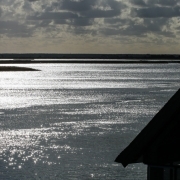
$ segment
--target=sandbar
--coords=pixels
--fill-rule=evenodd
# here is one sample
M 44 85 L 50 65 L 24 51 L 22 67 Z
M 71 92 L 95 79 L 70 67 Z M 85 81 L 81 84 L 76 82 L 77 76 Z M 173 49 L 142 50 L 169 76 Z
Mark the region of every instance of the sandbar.
M 26 67 L 22 67 L 10 66 L 0 66 L 0 72 L 3 71 L 39 71 L 39 70 L 31 68 Z

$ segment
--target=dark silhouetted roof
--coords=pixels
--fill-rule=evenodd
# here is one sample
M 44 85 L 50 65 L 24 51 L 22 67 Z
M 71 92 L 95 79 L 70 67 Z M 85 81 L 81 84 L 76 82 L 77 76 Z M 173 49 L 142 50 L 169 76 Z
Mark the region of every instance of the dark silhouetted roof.
M 114 162 L 122 163 L 125 168 L 128 164 L 142 162 L 146 164 L 157 164 L 162 165 L 167 164 L 167 165 L 175 163 L 180 162 L 180 88 L 173 96 L 164 106 L 154 117 L 147 125 L 137 136 L 129 145 L 128 147 L 121 152 Z

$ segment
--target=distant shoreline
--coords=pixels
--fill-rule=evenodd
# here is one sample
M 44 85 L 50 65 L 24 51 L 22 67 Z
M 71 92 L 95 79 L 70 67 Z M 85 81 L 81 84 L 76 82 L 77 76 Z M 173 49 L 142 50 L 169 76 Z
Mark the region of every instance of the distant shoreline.
M 80 60 L 82 59 L 74 60 L 69 59 L 65 60 L 32 60 L 27 59 L 29 60 L 23 59 L 25 60 L 0 60 L 0 64 L 30 64 L 53 63 L 68 63 L 85 64 L 159 64 L 176 63 L 180 63 L 180 61 L 178 60 L 99 60 Z
M 40 71 L 35 69 L 24 67 L 20 67 L 6 66 L 0 66 L 0 72 L 7 71 Z
M 39 59 L 70 59 L 68 60 L 77 59 L 84 59 L 84 60 L 88 59 L 93 60 L 97 59 L 101 59 L 124 60 L 128 60 L 126 59 L 133 60 L 180 60 L 180 54 L 60 54 L 50 53 L 25 53 L 21 54 L 15 53 L 0 53 L 0 59 L 14 59 L 21 60 L 26 59 L 30 60 Z
M 14 53 L 10 54 L 6 53 L 2 53 L 1 55 L 0 53 L 0 64 L 11 63 L 107 63 L 137 63 L 180 63 L 180 54 L 58 54 L 38 53 L 30 53 L 22 54 Z

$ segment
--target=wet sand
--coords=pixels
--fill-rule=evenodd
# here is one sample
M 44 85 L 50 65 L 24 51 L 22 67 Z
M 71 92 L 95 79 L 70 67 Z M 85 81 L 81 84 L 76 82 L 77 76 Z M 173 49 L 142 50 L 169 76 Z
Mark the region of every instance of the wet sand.
M 0 71 L 39 71 L 39 70 L 31 68 L 24 67 L 20 67 L 8 66 L 0 66 Z

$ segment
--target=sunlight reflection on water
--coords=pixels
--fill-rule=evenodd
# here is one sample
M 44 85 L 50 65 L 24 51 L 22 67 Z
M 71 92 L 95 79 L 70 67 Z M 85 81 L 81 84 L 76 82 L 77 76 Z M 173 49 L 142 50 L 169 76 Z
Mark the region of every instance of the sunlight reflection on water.
M 179 88 L 180 82 L 179 83 L 180 72 L 178 66 L 174 65 L 93 65 L 62 64 L 50 65 L 45 64 L 41 65 L 35 65 L 21 65 L 42 70 L 38 72 L 2 72 L 0 78 L 0 145 L 0 179 L 73 179 L 112 179 L 120 179 L 124 180 L 137 179 L 146 179 L 146 166 L 139 164 L 129 166 L 125 169 L 119 164 L 113 162 L 116 157 L 131 141 L 153 116 L 172 95 Z

